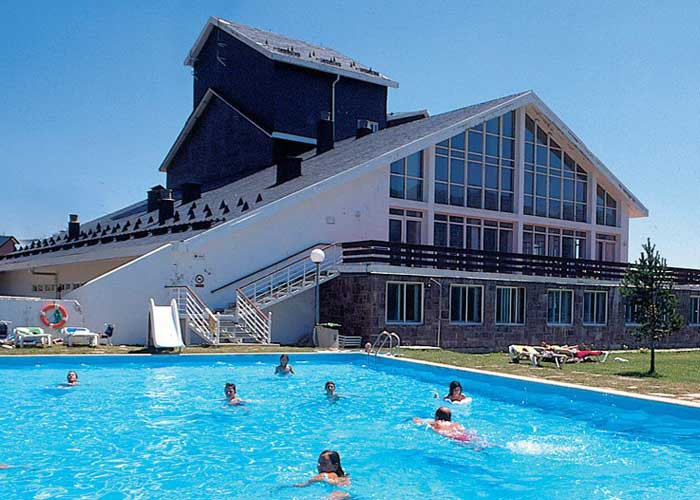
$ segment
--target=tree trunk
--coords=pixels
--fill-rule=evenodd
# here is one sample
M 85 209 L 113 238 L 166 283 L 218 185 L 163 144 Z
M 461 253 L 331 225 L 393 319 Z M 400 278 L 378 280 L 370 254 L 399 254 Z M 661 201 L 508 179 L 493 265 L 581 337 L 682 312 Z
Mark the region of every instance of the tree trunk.
M 651 353 L 649 374 L 651 375 L 655 374 L 655 343 L 652 339 L 650 346 Z

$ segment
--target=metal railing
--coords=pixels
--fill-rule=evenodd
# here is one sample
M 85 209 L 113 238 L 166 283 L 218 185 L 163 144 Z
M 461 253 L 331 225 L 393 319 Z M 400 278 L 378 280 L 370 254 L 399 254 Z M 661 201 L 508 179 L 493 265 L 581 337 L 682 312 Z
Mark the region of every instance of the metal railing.
M 260 307 L 264 306 L 315 285 L 316 264 L 311 262 L 308 255 L 304 255 L 281 269 L 272 272 L 239 287 L 237 291 L 237 297 L 242 294 Z M 326 257 L 319 267 L 321 284 L 337 274 L 337 266 L 342 262 L 343 254 L 340 244 L 333 243 L 328 245 L 318 247 L 324 251 Z
M 393 356 L 400 355 L 400 350 L 401 340 L 398 333 L 385 331 L 382 331 L 372 345 L 371 353 L 372 351 L 376 357 L 384 347 L 388 340 L 389 344 L 389 350 L 388 355 Z
M 176 300 L 180 317 L 184 319 L 186 331 L 186 339 L 189 339 L 189 331 L 193 332 L 208 343 L 216 345 L 220 343 L 220 327 L 218 317 L 209 309 L 196 292 L 186 285 L 165 286 L 171 290 L 172 297 Z
M 346 264 L 382 264 L 394 266 L 442 269 L 471 272 L 511 274 L 565 278 L 588 279 L 619 282 L 634 265 L 626 263 L 598 261 L 583 259 L 475 250 L 426 245 L 420 245 L 372 240 L 342 243 L 343 253 L 342 262 Z M 700 270 L 672 267 L 668 267 L 667 271 L 677 285 L 700 284 Z
M 236 293 L 236 311 L 239 325 L 257 341 L 262 344 L 267 344 L 271 343 L 271 336 L 272 316 L 272 312 L 265 313 L 247 296 L 239 288 Z

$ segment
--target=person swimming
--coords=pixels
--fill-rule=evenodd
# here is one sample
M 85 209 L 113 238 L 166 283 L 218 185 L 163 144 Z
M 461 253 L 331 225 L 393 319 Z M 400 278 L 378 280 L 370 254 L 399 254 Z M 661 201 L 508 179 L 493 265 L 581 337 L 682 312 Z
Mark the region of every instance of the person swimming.
M 59 384 L 58 388 L 59 387 L 71 387 L 79 385 L 78 377 L 77 372 L 73 371 L 69 371 L 66 377 L 66 382 Z
M 225 386 L 225 394 L 228 404 L 233 405 L 243 405 L 244 403 L 237 394 L 236 384 L 228 382 Z
M 305 487 L 315 483 L 324 482 L 336 486 L 342 486 L 346 487 L 350 486 L 350 479 L 345 473 L 341 465 L 340 457 L 337 451 L 329 450 L 324 450 L 319 456 L 317 466 L 318 474 L 305 482 L 293 485 L 296 487 Z M 350 497 L 345 491 L 335 491 L 327 498 L 337 499 Z
M 450 408 L 445 407 L 441 407 L 437 409 L 433 420 L 416 418 L 413 419 L 414 423 L 424 425 L 428 425 L 432 430 L 446 438 L 462 442 L 468 442 L 474 440 L 475 435 L 467 430 L 460 424 L 452 421 Z
M 325 384 L 325 388 L 326 396 L 330 399 L 336 400 L 340 397 L 339 395 L 335 393 L 336 387 L 335 383 L 332 381 L 327 381 Z
M 449 393 L 441 399 L 448 401 L 452 403 L 459 404 L 468 403 L 472 401 L 472 398 L 464 395 L 462 391 L 462 387 L 459 381 L 452 381 L 449 386 Z M 439 394 L 435 393 L 434 396 L 435 398 L 439 398 Z
M 292 366 L 289 363 L 289 358 L 287 354 L 282 354 L 280 357 L 280 363 L 275 369 L 275 375 L 287 375 L 295 373 Z

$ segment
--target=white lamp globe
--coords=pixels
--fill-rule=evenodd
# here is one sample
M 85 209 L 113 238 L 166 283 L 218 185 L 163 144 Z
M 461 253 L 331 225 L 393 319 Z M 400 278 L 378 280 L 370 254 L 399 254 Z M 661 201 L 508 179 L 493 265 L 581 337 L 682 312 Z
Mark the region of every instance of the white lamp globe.
M 318 264 L 322 263 L 325 259 L 325 254 L 323 250 L 319 248 L 317 248 L 312 250 L 310 255 L 310 259 L 313 263 Z

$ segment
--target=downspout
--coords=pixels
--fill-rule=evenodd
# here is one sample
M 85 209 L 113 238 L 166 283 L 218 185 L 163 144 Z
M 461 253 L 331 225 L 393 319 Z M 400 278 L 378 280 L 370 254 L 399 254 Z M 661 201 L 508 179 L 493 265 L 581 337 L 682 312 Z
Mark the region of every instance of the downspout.
M 340 79 L 340 75 L 337 75 L 335 80 L 334 80 L 332 84 L 331 99 L 331 121 L 333 122 L 333 126 L 334 138 L 335 140 L 335 87 L 338 82 Z
M 41 272 L 35 271 L 35 269 L 34 268 L 30 268 L 30 272 L 32 275 L 47 276 L 52 276 L 54 277 L 54 281 L 56 292 L 56 299 L 60 299 L 61 297 L 61 292 L 59 287 L 58 274 L 57 272 Z

